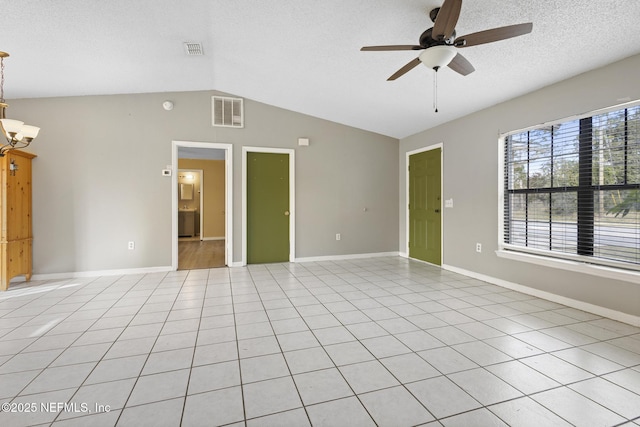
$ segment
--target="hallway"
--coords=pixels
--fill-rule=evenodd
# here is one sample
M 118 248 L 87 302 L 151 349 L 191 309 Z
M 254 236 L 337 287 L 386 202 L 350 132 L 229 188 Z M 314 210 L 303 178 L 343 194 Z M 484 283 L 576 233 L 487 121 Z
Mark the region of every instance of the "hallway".
M 204 241 L 189 239 L 180 239 L 178 243 L 178 270 L 204 269 L 208 268 L 225 267 L 225 240 L 212 240 Z

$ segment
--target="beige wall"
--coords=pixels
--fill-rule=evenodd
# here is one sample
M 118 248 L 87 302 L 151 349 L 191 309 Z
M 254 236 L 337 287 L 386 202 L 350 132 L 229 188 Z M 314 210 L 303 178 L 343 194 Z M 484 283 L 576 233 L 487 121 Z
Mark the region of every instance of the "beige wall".
M 241 222 L 242 145 L 296 149 L 297 257 L 307 257 L 397 251 L 406 249 L 405 155 L 408 151 L 443 142 L 443 199 L 454 199 L 454 208 L 444 210 L 444 264 L 638 316 L 640 312 L 640 285 L 544 267 L 496 257 L 498 218 L 498 133 L 615 105 L 621 99 L 640 99 L 640 55 L 576 77 L 399 141 L 390 138 L 245 99 L 245 129 L 212 128 L 211 121 L 211 91 L 12 100 L 7 115 L 43 127 L 30 150 L 39 156 L 34 161 L 33 195 L 34 265 L 35 274 L 171 266 L 171 179 L 160 174 L 171 162 L 171 140 L 229 143 L 233 145 L 234 262 L 240 261 L 243 241 Z M 310 137 L 310 147 L 296 147 L 297 137 Z M 172 111 L 164 111 L 160 104 L 169 98 L 176 105 Z M 127 241 L 136 241 L 136 250 L 127 251 Z M 483 243 L 483 253 L 475 253 L 475 242 Z M 342 241 L 335 241 L 335 233 L 342 233 Z
M 443 209 L 443 264 L 466 270 L 640 317 L 640 285 L 633 283 L 599 277 L 500 258 L 494 253 L 498 248 L 498 134 L 615 105 L 625 100 L 640 99 L 640 81 L 637 74 L 640 69 L 640 56 L 635 56 L 573 78 L 401 140 L 399 164 L 400 225 L 399 230 L 401 252 L 406 248 L 405 160 L 407 152 L 437 143 L 443 143 L 443 200 L 454 199 L 454 208 Z M 482 254 L 475 251 L 475 242 L 483 243 Z
M 203 239 L 221 238 L 225 238 L 225 160 L 178 159 L 178 164 L 180 169 L 191 169 L 203 171 L 203 205 L 201 213 L 203 216 Z
M 39 156 L 34 160 L 33 187 L 34 274 L 39 274 L 165 267 L 171 266 L 172 236 L 171 179 L 160 172 L 171 164 L 172 140 L 233 144 L 233 262 L 240 262 L 242 251 L 242 145 L 296 149 L 296 257 L 309 257 L 398 251 L 398 140 L 245 99 L 245 127 L 241 129 L 215 128 L 211 126 L 211 91 L 185 92 L 9 100 L 8 116 L 41 126 L 41 133 L 29 149 Z M 297 147 L 298 137 L 310 137 L 310 147 Z M 168 99 L 174 102 L 174 110 L 164 111 L 161 103 Z M 127 250 L 127 241 L 136 241 L 135 250 Z M 342 241 L 335 241 L 335 233 L 342 233 Z

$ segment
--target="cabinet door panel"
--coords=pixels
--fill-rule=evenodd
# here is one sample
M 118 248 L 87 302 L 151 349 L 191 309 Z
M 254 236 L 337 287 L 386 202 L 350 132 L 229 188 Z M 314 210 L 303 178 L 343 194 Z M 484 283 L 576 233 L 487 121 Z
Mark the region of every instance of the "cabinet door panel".
M 19 275 L 24 275 L 26 280 L 30 280 L 32 272 L 32 181 L 32 169 L 31 160 L 35 155 L 13 149 L 0 159 L 1 170 L 0 175 L 0 221 L 1 225 L 0 238 L 0 290 L 6 290 L 12 278 Z
M 6 171 L 6 186 L 4 190 L 6 193 L 6 205 L 5 209 L 6 217 L 6 240 L 10 241 L 12 240 L 30 238 L 31 237 L 31 160 L 10 151 L 5 157 L 7 157 L 7 169 L 13 163 L 17 169 L 13 171 L 9 170 Z

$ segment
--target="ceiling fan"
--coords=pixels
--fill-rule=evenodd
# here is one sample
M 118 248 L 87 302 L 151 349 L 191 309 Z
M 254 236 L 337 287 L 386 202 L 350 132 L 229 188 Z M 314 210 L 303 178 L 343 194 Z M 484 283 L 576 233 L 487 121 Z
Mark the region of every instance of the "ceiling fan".
M 360 51 L 425 50 L 419 56 L 408 63 L 388 78 L 389 81 L 397 79 L 421 63 L 433 69 L 437 72 L 441 67 L 446 66 L 464 76 L 468 75 L 475 70 L 469 61 L 456 51 L 459 48 L 469 47 L 515 37 L 530 33 L 533 26 L 532 22 L 495 28 L 456 37 L 455 29 L 461 10 L 462 0 L 445 0 L 441 7 L 431 10 L 430 17 L 434 23 L 433 27 L 428 29 L 421 34 L 418 45 L 404 45 L 370 46 L 362 47 Z

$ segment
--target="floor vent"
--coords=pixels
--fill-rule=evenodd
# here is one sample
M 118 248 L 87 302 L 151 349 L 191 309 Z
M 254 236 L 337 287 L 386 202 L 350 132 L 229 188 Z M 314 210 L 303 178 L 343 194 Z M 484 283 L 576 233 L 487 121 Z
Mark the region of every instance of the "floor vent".
M 241 98 L 224 97 L 218 96 L 213 96 L 212 99 L 213 121 L 213 126 L 220 127 L 227 127 L 240 128 L 244 127 L 243 110 L 243 99 Z
M 203 46 L 199 43 L 190 42 L 186 42 L 184 43 L 186 54 L 189 56 L 200 56 L 204 55 L 202 47 Z

